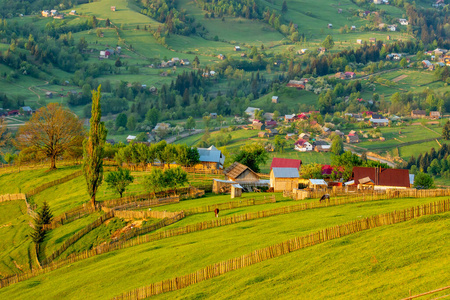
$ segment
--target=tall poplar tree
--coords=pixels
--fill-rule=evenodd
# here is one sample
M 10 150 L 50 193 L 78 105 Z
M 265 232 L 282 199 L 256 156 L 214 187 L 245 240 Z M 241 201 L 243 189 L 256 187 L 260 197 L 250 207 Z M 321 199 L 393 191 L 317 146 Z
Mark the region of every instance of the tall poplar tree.
M 92 93 L 92 107 L 90 123 L 89 137 L 84 141 L 83 146 L 84 153 L 83 158 L 83 170 L 87 185 L 88 194 L 91 198 L 91 203 L 94 208 L 95 206 L 95 197 L 99 186 L 101 185 L 103 177 L 103 160 L 104 146 L 107 132 L 104 123 L 100 121 L 101 119 L 101 109 L 100 105 L 101 91 L 101 86 L 98 86 L 97 91 L 93 90 Z

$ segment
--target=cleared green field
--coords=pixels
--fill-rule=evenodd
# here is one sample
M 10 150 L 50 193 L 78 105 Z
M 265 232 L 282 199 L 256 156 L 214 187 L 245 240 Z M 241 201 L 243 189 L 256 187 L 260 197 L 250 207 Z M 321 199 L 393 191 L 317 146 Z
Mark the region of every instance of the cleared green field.
M 189 273 L 210 264 L 245 254 L 257 249 L 297 236 L 304 235 L 322 228 L 339 224 L 363 217 L 404 208 L 431 201 L 429 199 L 398 199 L 392 200 L 352 204 L 306 211 L 245 222 L 166 239 L 93 257 L 0 290 L 0 296 L 7 299 L 16 298 L 27 298 L 32 295 L 37 299 L 61 297 L 74 298 L 94 297 L 100 299 L 110 298 L 122 292 L 164 279 Z M 443 238 L 438 240 L 448 245 L 449 239 L 443 236 L 449 234 L 443 230 L 434 230 L 435 234 L 440 234 Z M 421 245 L 422 235 L 417 235 L 417 243 Z M 366 249 L 366 255 L 373 256 L 372 251 Z M 285 269 L 288 265 L 278 265 L 280 269 Z M 343 280 L 350 280 L 347 275 Z M 407 259 L 401 262 L 408 263 Z M 392 226 L 385 229 L 396 228 Z M 407 240 L 411 240 L 409 234 Z
M 104 19 L 109 18 L 111 22 L 119 27 L 123 24 L 125 28 L 136 28 L 137 25 L 150 25 L 156 28 L 162 24 L 138 12 L 141 9 L 135 5 L 132 1 L 122 0 L 102 0 L 100 1 L 93 2 L 86 4 L 82 4 L 74 7 L 78 14 L 81 14 L 90 16 L 95 15 L 99 19 Z M 117 10 L 112 11 L 110 6 L 115 6 Z
M 211 298 L 220 299 L 295 299 L 342 299 L 398 299 L 413 295 L 448 286 L 448 269 L 450 268 L 449 233 L 446 229 L 450 224 L 450 213 L 437 216 L 429 216 L 404 223 L 370 230 L 301 250 L 208 280 L 181 290 L 153 297 L 157 299 L 199 299 Z M 448 290 L 430 296 L 434 298 L 448 294 Z
M 302 90 L 298 90 L 295 88 L 282 88 L 277 92 L 273 92 L 263 96 L 260 98 L 251 102 L 251 107 L 270 107 L 270 111 L 275 111 L 279 106 L 283 105 L 288 107 L 290 113 L 297 113 L 300 109 L 300 105 L 306 105 L 316 107 L 318 99 L 318 95 L 308 91 Z M 272 96 L 278 96 L 278 103 L 274 104 L 271 103 Z
M 19 200 L 0 203 L 0 278 L 8 274 L 18 273 L 30 270 L 29 252 L 31 249 L 31 240 L 29 237 L 31 230 L 29 223 L 30 218 L 27 214 L 27 209 L 24 201 Z
M 52 171 L 48 171 L 48 168 L 43 168 L 34 170 L 30 170 L 22 171 L 15 173 L 4 174 L 0 174 L 0 194 L 17 193 L 24 193 L 44 184 L 45 183 L 64 177 L 73 173 L 79 169 L 79 166 L 72 166 L 68 167 L 61 167 L 57 169 Z

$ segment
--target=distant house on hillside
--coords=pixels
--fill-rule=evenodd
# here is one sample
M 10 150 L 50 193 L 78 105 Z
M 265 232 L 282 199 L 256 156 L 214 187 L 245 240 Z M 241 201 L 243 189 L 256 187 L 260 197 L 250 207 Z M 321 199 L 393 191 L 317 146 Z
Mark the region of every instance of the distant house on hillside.
M 441 115 L 439 111 L 430 111 L 430 118 L 435 119 L 440 119 L 441 117 Z
M 290 80 L 286 86 L 287 87 L 294 87 L 298 89 L 305 89 L 305 82 L 301 80 Z
M 359 143 L 359 138 L 358 134 L 354 133 L 355 134 L 350 134 L 346 136 L 347 143 Z
M 112 12 L 116 11 L 116 6 L 111 6 L 110 10 L 111 8 L 111 11 L 114 11 Z
M 225 55 L 221 54 L 220 53 L 217 57 L 221 60 L 224 60 L 226 58 Z
M 273 103 L 278 103 L 278 96 L 272 96 L 272 100 L 271 98 L 272 102 Z
M 241 51 L 241 50 L 240 46 L 234 46 L 234 51 Z
M 200 161 L 200 165 L 209 169 L 223 169 L 223 165 L 225 161 L 225 157 L 221 151 L 219 150 L 214 146 L 210 146 L 209 148 L 197 148 L 198 151 L 200 156 L 199 161 Z
M 426 111 L 424 110 L 415 110 L 411 111 L 411 117 L 416 118 L 425 118 L 426 116 Z
M 130 135 L 128 135 L 126 139 L 128 143 L 129 143 L 133 141 L 136 139 L 136 136 Z

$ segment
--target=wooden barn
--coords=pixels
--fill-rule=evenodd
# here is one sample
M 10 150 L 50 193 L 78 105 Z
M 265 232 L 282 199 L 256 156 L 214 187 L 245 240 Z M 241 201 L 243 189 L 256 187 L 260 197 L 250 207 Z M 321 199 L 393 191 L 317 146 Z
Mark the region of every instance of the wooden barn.
M 231 186 L 235 184 L 236 184 L 236 182 L 227 180 L 213 179 L 213 185 L 212 192 L 216 194 L 229 193 L 231 192 Z
M 200 156 L 199 161 L 200 161 L 198 165 L 196 165 L 196 168 L 219 169 L 223 169 L 223 165 L 225 161 L 225 157 L 221 151 L 219 150 L 214 146 L 210 146 L 209 148 L 198 148 L 198 151 Z
M 405 169 L 387 169 L 376 167 L 378 168 L 362 167 L 353 167 L 353 179 L 354 183 L 358 185 L 358 189 L 404 189 L 410 187 L 410 180 L 409 171 Z
M 270 176 L 270 185 L 274 190 L 274 192 L 291 191 L 298 188 L 299 178 L 299 170 L 296 168 L 275 168 L 277 167 L 271 169 Z
M 260 179 L 259 175 L 252 170 L 248 167 L 238 162 L 234 162 L 233 164 L 224 170 L 224 174 L 227 180 L 230 180 L 238 182 L 247 182 L 245 183 L 254 182 L 258 182 Z

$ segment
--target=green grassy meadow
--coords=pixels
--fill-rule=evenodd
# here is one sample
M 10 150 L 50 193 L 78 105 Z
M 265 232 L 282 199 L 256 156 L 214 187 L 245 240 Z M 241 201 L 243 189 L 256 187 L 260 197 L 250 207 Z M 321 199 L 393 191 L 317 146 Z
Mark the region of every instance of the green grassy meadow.
M 11 286 L 0 290 L 0 296 L 6 298 L 26 298 L 33 294 L 39 299 L 40 295 L 51 298 L 57 297 L 82 298 L 86 296 L 100 298 L 110 298 L 124 291 L 164 279 L 191 272 L 213 263 L 242 255 L 263 247 L 297 236 L 304 235 L 322 228 L 339 224 L 363 217 L 404 208 L 431 201 L 429 199 L 398 199 L 363 203 L 359 203 L 318 209 L 244 222 L 157 241 L 101 255 L 75 263 L 54 271 Z M 377 229 L 386 231 L 386 240 L 395 240 L 396 228 L 418 221 L 413 221 L 408 223 Z M 364 232 L 344 239 L 324 243 L 321 247 L 331 244 L 342 243 L 363 236 Z M 440 222 L 436 221 L 431 224 L 423 223 L 436 228 L 442 228 L 441 222 L 447 222 L 448 212 Z M 441 237 L 439 243 L 449 244 L 444 237 L 447 233 L 441 230 L 432 230 Z M 399 258 L 398 265 L 411 265 L 410 257 Z M 370 258 L 377 253 L 367 249 L 361 252 Z M 257 207 L 241 208 L 240 214 Z M 322 268 L 316 270 L 317 276 L 326 270 Z M 322 257 L 310 254 L 311 259 L 316 260 Z M 334 257 L 333 252 L 327 252 L 330 259 Z M 420 258 L 422 248 L 414 257 Z M 180 222 L 188 223 L 190 216 Z M 302 255 L 302 250 L 292 255 Z M 390 279 L 388 275 L 384 280 L 388 283 Z M 337 268 L 340 263 L 336 263 L 332 268 Z M 213 214 L 206 214 L 210 218 L 214 218 Z M 267 263 L 278 264 L 275 260 Z M 280 259 L 290 259 L 289 255 Z M 424 235 L 425 242 L 429 236 Z M 224 285 L 223 289 L 231 290 Z M 352 280 L 346 276 L 346 281 Z M 433 216 L 438 220 L 440 216 Z M 371 230 L 366 233 L 372 235 Z M 277 267 L 288 265 L 281 264 Z M 181 225 L 177 223 L 171 226 Z M 388 237 L 394 234 L 394 238 Z M 440 269 L 438 265 L 433 267 Z

